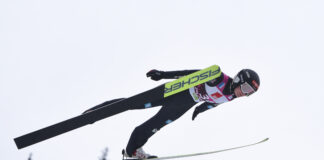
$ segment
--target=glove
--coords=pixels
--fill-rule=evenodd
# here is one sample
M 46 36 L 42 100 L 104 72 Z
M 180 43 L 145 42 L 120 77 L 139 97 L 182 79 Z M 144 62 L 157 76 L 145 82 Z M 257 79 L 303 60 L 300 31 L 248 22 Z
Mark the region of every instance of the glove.
M 195 109 L 192 116 L 192 120 L 194 120 L 198 114 L 204 112 L 209 109 L 213 108 L 219 105 L 220 104 L 213 104 L 205 102 L 203 103 L 195 108 Z
M 152 70 L 148 72 L 147 72 L 146 76 L 151 78 L 153 80 L 157 81 L 163 78 L 164 71 L 163 73 L 163 71 L 159 71 L 155 69 Z
M 193 121 L 200 112 L 198 107 L 196 107 L 194 111 L 192 117 L 192 119 Z

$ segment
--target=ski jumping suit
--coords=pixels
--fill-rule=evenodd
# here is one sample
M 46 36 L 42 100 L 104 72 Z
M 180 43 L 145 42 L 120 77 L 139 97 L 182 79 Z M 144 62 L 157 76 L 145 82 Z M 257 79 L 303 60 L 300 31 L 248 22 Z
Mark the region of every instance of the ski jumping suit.
M 208 82 L 202 84 L 189 89 L 161 100 L 140 106 L 133 106 L 127 110 L 140 109 L 145 109 L 154 107 L 158 106 L 162 106 L 158 113 L 148 120 L 139 126 L 136 127 L 132 133 L 127 146 L 126 151 L 128 155 L 132 155 L 135 151 L 137 149 L 143 146 L 152 135 L 158 131 L 163 127 L 179 118 L 196 104 L 199 102 L 204 101 L 201 105 L 197 106 L 193 114 L 193 119 L 200 113 L 215 107 L 220 104 L 226 102 L 233 100 L 235 96 L 230 86 L 233 79 L 221 72 L 221 76 Z M 180 71 L 164 72 L 163 78 L 168 79 L 177 78 L 193 73 L 199 70 L 186 70 L 184 71 Z M 115 99 L 96 106 L 86 111 L 87 112 L 93 110 L 124 99 L 123 97 L 119 99 Z

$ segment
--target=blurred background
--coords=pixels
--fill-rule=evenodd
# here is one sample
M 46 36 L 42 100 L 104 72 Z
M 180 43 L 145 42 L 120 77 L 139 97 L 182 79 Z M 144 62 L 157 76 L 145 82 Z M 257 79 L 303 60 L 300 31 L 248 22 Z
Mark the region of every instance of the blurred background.
M 162 129 L 151 138 L 144 148 L 148 153 L 164 156 L 217 150 L 252 143 L 270 136 L 270 141 L 253 147 L 210 155 L 190 158 L 186 160 L 233 160 L 242 159 L 257 160 L 292 159 L 296 160 L 313 159 L 323 159 L 324 140 L 323 115 L 323 67 L 324 21 L 323 0 L 275 0 L 271 1 L 257 0 L 222 0 L 121 0 L 117 1 L 107 0 L 69 0 L 45 1 L 1 0 L 0 5 L 0 151 L 2 159 L 24 160 L 29 158 L 36 160 L 76 159 L 81 160 L 100 159 L 104 148 L 109 147 L 109 153 L 105 157 L 110 160 L 121 159 L 121 151 L 126 145 L 133 129 L 154 115 L 159 108 L 126 112 L 106 119 L 20 150 L 16 148 L 13 138 L 79 115 L 88 108 L 113 98 L 128 97 L 152 88 L 168 81 L 164 80 L 156 82 L 146 78 L 145 73 L 152 69 L 168 71 L 190 69 L 202 69 L 214 64 L 219 65 L 224 73 L 232 77 L 242 68 L 251 68 L 258 72 L 261 80 L 260 90 L 251 97 L 238 99 L 198 115 L 195 121 L 190 120 L 194 107 L 178 120 Z

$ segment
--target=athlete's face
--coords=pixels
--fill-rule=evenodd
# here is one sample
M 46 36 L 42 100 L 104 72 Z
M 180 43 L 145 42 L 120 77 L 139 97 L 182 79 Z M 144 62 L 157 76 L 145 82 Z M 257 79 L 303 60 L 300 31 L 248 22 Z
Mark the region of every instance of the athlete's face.
M 234 89 L 234 93 L 236 97 L 241 97 L 246 95 L 242 92 L 242 91 L 240 86 L 239 86 Z

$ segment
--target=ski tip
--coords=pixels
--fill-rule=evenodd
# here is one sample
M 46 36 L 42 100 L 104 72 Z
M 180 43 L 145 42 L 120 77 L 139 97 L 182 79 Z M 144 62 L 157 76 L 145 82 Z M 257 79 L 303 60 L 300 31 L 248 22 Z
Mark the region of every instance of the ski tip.
M 261 143 L 269 140 L 269 138 L 266 138 L 263 140 L 259 142 Z

